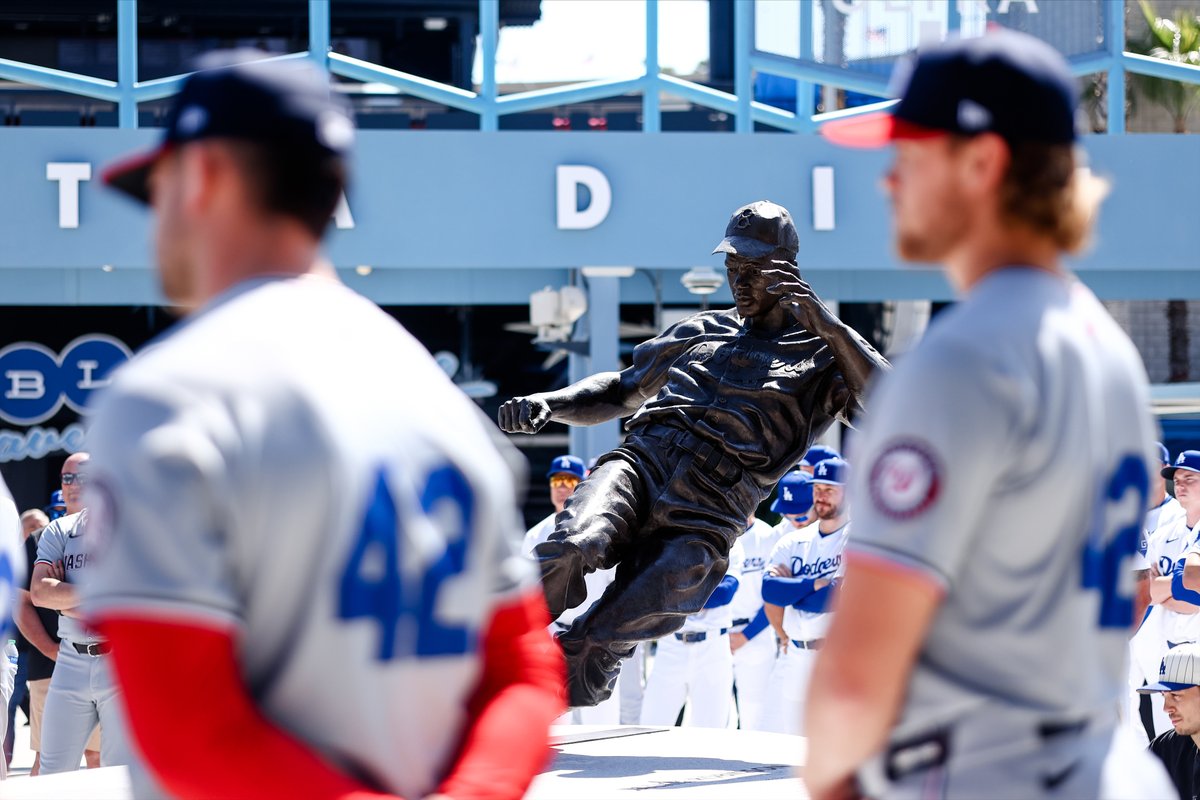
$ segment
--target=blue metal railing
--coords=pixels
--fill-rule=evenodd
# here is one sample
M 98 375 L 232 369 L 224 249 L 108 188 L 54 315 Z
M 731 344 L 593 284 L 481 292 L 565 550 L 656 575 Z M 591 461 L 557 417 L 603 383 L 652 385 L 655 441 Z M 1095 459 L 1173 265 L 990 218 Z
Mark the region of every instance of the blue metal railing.
M 887 81 L 880 76 L 813 61 L 813 1 L 801 0 L 798 59 L 759 51 L 754 46 L 754 0 L 734 0 L 734 93 L 724 92 L 658 71 L 659 0 L 646 0 L 645 70 L 640 74 L 499 96 L 496 81 L 496 53 L 499 31 L 499 0 L 479 0 L 480 51 L 483 78 L 477 93 L 330 51 L 330 0 L 308 0 L 309 50 L 274 58 L 283 59 L 311 58 L 337 76 L 381 83 L 413 96 L 479 115 L 481 131 L 497 131 L 500 116 L 553 108 L 627 94 L 642 93 L 643 132 L 661 131 L 660 92 L 678 97 L 696 105 L 735 115 L 735 132 L 752 133 L 755 121 L 795 132 L 811 131 L 825 119 L 864 113 L 887 105 L 882 103 L 828 113 L 813 113 L 816 86 L 824 85 L 875 96 L 885 95 Z M 0 58 L 0 78 L 115 103 L 120 128 L 138 127 L 137 104 L 175 95 L 186 75 L 138 82 L 137 0 L 117 0 L 118 80 L 113 81 Z M 1105 50 L 1070 58 L 1075 75 L 1107 73 L 1108 133 L 1124 133 L 1126 72 L 1200 85 L 1200 67 L 1162 60 L 1125 51 L 1125 2 L 1106 0 L 1104 7 Z M 756 71 L 796 79 L 796 114 L 754 100 L 753 81 Z M 946 2 L 946 30 L 959 31 L 962 19 L 955 1 Z

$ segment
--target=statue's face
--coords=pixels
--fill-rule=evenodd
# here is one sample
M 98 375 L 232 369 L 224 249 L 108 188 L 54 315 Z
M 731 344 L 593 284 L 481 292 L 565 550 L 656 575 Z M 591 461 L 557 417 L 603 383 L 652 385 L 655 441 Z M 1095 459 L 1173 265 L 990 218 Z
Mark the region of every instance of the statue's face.
M 729 284 L 738 312 L 743 318 L 760 317 L 768 313 L 778 304 L 779 296 L 767 291 L 767 287 L 777 283 L 775 279 L 764 275 L 762 271 L 776 268 L 769 258 L 752 260 L 733 255 L 727 255 L 725 260 Z

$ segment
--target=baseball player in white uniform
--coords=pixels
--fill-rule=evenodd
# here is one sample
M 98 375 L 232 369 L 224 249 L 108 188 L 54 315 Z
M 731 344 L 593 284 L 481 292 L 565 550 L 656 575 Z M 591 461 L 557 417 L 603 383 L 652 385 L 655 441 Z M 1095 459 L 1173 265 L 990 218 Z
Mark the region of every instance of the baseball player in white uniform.
M 740 537 L 731 547 L 727 572 L 705 603 L 701 611 L 687 616 L 681 629 L 657 640 L 656 654 L 646 682 L 640 724 L 656 726 L 674 726 L 686 702 L 687 712 L 684 722 L 692 727 L 728 727 L 733 685 L 733 659 L 727 635 L 732 624 L 731 602 L 738 588 L 741 566 L 746 560 Z
M 92 415 L 94 525 L 107 543 L 85 586 L 86 608 L 113 644 L 113 658 L 142 760 L 134 774 L 134 793 L 208 797 L 393 795 L 518 798 L 546 761 L 548 723 L 560 714 L 565 668 L 546 631 L 547 615 L 533 565 L 521 555 L 512 458 L 492 426 L 406 331 L 377 306 L 338 283 L 320 255 L 320 240 L 340 196 L 353 130 L 347 110 L 312 63 L 256 62 L 193 73 L 184 84 L 168 119 L 163 148 L 108 172 L 107 182 L 154 205 L 160 274 L 168 298 L 189 312 L 187 320 L 117 372 Z
M 961 301 L 937 318 L 922 341 L 873 391 L 855 443 L 851 491 L 856 516 L 836 612 L 814 669 L 807 716 L 806 788 L 818 800 L 860 790 L 871 797 L 1164 797 L 1173 794 L 1165 773 L 1116 718 L 1127 688 L 1125 658 L 1133 613 L 1131 565 L 1141 533 L 1155 438 L 1145 371 L 1135 348 L 1090 291 L 1064 269 L 1061 257 L 1082 247 L 1102 191 L 1097 179 L 1077 169 L 1075 115 L 1078 88 L 1064 58 L 1034 36 L 1000 30 L 931 46 L 895 72 L 902 99 L 890 112 L 842 121 L 824 131 L 833 141 L 864 146 L 895 144 L 895 159 L 886 177 L 899 253 L 904 260 L 941 263 Z
M 1145 580 L 1147 606 L 1137 630 L 1130 640 L 1129 684 L 1131 688 L 1128 721 L 1137 736 L 1150 738 L 1142 719 L 1141 706 L 1142 697 L 1149 704 L 1155 737 L 1171 729 L 1171 722 L 1163 707 L 1162 693 L 1142 693 L 1137 691 L 1147 683 L 1156 682 L 1163 655 L 1172 644 L 1188 640 L 1187 627 L 1200 608 L 1172 597 L 1170 585 L 1174 566 L 1196 539 L 1186 524 L 1185 512 L 1179 501 L 1167 493 L 1161 469 L 1172 466 L 1165 447 L 1159 442 L 1160 466 L 1151 476 L 1151 498 L 1159 501 L 1147 512 L 1143 526 L 1143 544 L 1135 565 L 1140 581 Z
M 783 536 L 772 551 L 762 585 L 762 595 L 780 650 L 767 684 L 768 710 L 763 723 L 765 729 L 787 734 L 803 734 L 803 707 L 815 655 L 822 645 L 829 618 L 828 606 L 843 571 L 842 557 L 849 531 L 849 507 L 844 493 L 848 467 L 843 459 L 835 457 L 816 463 L 810 484 L 816 521 Z
M 50 522 L 40 536 L 29 588 L 33 604 L 58 611 L 60 644 L 43 711 L 39 775 L 76 770 L 98 723 L 102 730 L 100 746 L 100 767 L 129 763 L 129 754 L 120 715 L 119 693 L 111 672 L 110 644 L 81 617 L 79 586 L 93 569 L 99 546 L 83 498 L 90 467 L 90 455 L 83 451 L 68 456 L 60 472 L 69 513 Z
M 1178 455 L 1175 463 L 1162 468 L 1162 476 L 1174 483 L 1175 496 L 1185 514 L 1149 540 L 1147 558 L 1151 563 L 1151 600 L 1164 604 L 1163 631 L 1167 650 L 1181 643 L 1195 643 L 1200 641 L 1200 595 L 1196 568 L 1200 563 L 1200 542 L 1200 450 L 1185 450 Z M 1182 554 L 1175 553 L 1182 547 Z
M 763 574 L 773 548 L 784 532 L 779 526 L 772 526 L 756 518 L 752 518 L 749 527 L 739 540 L 743 551 L 743 559 L 737 588 L 730 606 L 732 620 L 729 635 L 730 647 L 733 652 L 733 671 L 738 713 L 738 727 L 745 730 L 761 730 L 764 704 L 767 699 L 767 683 L 776 655 L 776 642 L 765 613 L 761 591 Z M 785 483 L 800 483 L 791 477 L 802 474 L 805 486 L 810 476 L 793 471 L 781 480 L 777 498 L 770 508 L 779 514 L 786 494 L 796 498 L 796 489 L 783 487 Z M 812 505 L 810 498 L 805 505 L 804 511 Z M 792 527 L 786 517 L 782 524 Z
M 572 455 L 561 455 L 554 458 L 547 473 L 554 511 L 526 532 L 522 547 L 523 554 L 533 559 L 536 546 L 547 541 L 554 528 L 556 515 L 562 512 L 566 500 L 586 475 L 586 469 L 582 460 Z M 563 716 L 556 720 L 555 724 L 580 724 L 595 725 L 620 723 L 621 690 L 627 684 L 619 679 L 618 691 L 611 697 L 595 706 L 570 708 Z M 566 610 L 549 624 L 551 633 L 555 635 L 567 631 L 574 619 L 593 605 L 614 578 L 615 568 L 590 573 L 585 578 L 587 594 L 583 602 Z
M 0 642 L 7 642 L 13 623 L 11 615 L 17 587 L 21 585 L 25 572 L 25 559 L 23 550 L 20 515 L 2 477 L 0 477 Z M 6 656 L 0 663 L 0 698 L 5 709 L 12 694 L 16 668 Z M 7 714 L 0 714 L 0 739 L 4 739 L 7 729 Z M 0 759 L 0 779 L 5 778 L 6 766 L 4 759 Z

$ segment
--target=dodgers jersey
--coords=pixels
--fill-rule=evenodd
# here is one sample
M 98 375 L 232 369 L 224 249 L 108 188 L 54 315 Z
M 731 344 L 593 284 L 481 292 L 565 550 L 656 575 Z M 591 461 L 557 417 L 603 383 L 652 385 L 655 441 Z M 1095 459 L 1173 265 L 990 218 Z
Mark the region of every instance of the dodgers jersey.
M 840 578 L 844 573 L 843 553 L 847 542 L 849 523 L 828 534 L 821 534 L 818 520 L 783 536 L 775 546 L 769 559 L 769 565 L 782 564 L 791 569 L 792 577 L 810 580 Z M 792 640 L 803 641 L 823 638 L 830 622 L 830 614 L 826 612 L 809 612 L 790 605 L 784 607 L 783 623 L 785 631 Z
M 537 585 L 532 563 L 520 555 L 513 469 L 497 448 L 491 425 L 404 329 L 374 304 L 332 280 L 306 277 L 249 281 L 227 292 L 117 371 L 91 417 L 92 479 L 90 509 L 107 542 L 84 589 L 89 613 L 146 616 L 227 630 L 236 638 L 242 675 L 253 698 L 268 718 L 340 768 L 407 798 L 431 793 L 461 740 L 468 698 L 480 677 L 480 634 L 499 602 Z
M 785 518 L 779 526 L 773 527 L 763 520 L 755 519 L 753 523 L 738 540 L 742 547 L 743 557 L 740 567 L 739 584 L 730 606 L 731 619 L 736 620 L 742 619 L 753 620 L 763 606 L 761 591 L 764 571 L 773 548 L 784 532 L 783 526 L 795 530 Z
M 1138 545 L 1147 498 L 1149 469 L 1159 464 L 1145 370 L 1134 347 L 1089 290 L 1072 277 L 1013 266 L 985 275 L 958 305 L 936 319 L 922 343 L 876 386 L 854 450 L 857 465 L 851 484 L 855 523 L 849 550 L 917 570 L 945 593 L 923 643 L 892 740 L 964 718 L 988 719 L 989 709 L 1009 709 L 1052 718 L 1084 716 L 1113 709 L 1125 688 L 1125 658 L 1134 589 L 1130 565 Z
M 82 582 L 92 568 L 95 554 L 95 537 L 86 535 L 89 529 L 89 512 L 85 510 L 78 513 L 64 516 L 50 522 L 43 530 L 38 543 L 36 562 L 51 565 L 62 562 L 65 582 L 76 586 Z M 101 641 L 100 637 L 81 620 L 61 614 L 59 618 L 58 636 L 68 642 L 89 644 Z
M 25 569 L 25 558 L 22 540 L 20 518 L 16 505 L 2 477 L 0 477 L 0 635 L 8 631 L 15 594 L 15 587 L 24 583 Z
M 1148 569 L 1151 562 L 1147 555 L 1147 550 L 1149 541 L 1157 531 L 1164 529 L 1172 524 L 1185 513 L 1178 501 L 1173 497 L 1166 495 L 1158 505 L 1148 511 L 1144 519 L 1143 528 L 1144 533 L 1139 546 L 1139 556 L 1135 559 L 1133 569 L 1138 570 Z

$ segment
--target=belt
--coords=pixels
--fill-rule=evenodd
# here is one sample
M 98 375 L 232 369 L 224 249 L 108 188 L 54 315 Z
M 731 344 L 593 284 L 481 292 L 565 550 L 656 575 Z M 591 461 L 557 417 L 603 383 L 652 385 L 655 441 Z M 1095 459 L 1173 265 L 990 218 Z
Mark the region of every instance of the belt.
M 748 618 L 741 618 L 733 620 L 731 627 L 735 628 L 739 627 L 743 627 L 749 624 L 752 620 Z
M 84 644 L 71 642 L 71 645 L 79 654 L 97 657 L 108 654 L 111 650 L 111 644 L 108 642 L 99 642 L 91 644 Z
M 791 640 L 791 644 L 798 649 L 807 650 L 819 650 L 823 643 L 824 639 L 822 638 L 802 641 L 798 640 Z
M 697 643 L 705 641 L 708 637 L 708 632 L 676 632 L 674 635 L 677 640 L 686 643 Z M 728 628 L 721 628 L 716 635 L 723 635 L 728 632 Z
M 636 433 L 656 439 L 666 445 L 671 445 L 690 453 L 696 457 L 696 463 L 700 469 L 716 476 L 722 481 L 729 484 L 737 483 L 742 477 L 743 470 L 739 462 L 728 454 L 724 449 L 698 436 L 691 431 L 669 425 L 651 424 Z

